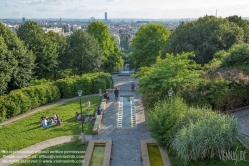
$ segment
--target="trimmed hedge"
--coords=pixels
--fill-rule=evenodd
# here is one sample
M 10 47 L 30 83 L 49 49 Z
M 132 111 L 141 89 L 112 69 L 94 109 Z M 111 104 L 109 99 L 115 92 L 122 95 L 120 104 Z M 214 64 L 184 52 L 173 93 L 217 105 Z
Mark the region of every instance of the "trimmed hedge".
M 11 91 L 8 95 L 4 96 L 0 96 L 0 122 L 5 120 L 16 115 L 24 113 L 40 106 L 48 103 L 57 101 L 61 98 L 68 98 L 73 97 L 78 95 L 77 92 L 78 90 L 82 90 L 84 95 L 95 93 L 99 93 L 99 86 L 101 87 L 103 92 L 108 88 L 113 88 L 113 80 L 110 74 L 101 72 L 101 73 L 85 74 L 81 76 L 75 76 L 68 78 L 58 80 L 54 83 L 48 82 L 44 85 L 36 85 L 16 90 Z
M 56 101 L 60 99 L 60 93 L 59 88 L 52 84 L 48 84 L 44 85 L 32 86 L 16 90 L 11 91 L 9 95 L 0 98 L 0 107 L 1 111 L 0 113 L 1 117 L 0 120 L 4 121 L 4 119 L 12 117 L 16 115 L 24 113 L 31 110 L 32 109 L 48 103 Z

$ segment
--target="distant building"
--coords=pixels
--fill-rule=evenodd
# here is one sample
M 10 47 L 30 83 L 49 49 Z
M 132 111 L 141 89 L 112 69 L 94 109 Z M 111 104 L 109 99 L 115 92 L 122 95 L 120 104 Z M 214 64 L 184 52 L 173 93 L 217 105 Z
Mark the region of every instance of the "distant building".
M 64 33 L 63 28 L 53 27 L 47 28 L 43 27 L 42 29 L 43 29 L 45 33 L 46 33 L 50 31 L 52 31 L 56 33 L 63 34 Z
M 107 12 L 105 12 L 105 21 L 107 21 Z
M 81 29 L 81 26 L 77 25 L 73 25 L 72 27 L 72 31 L 75 31 Z
M 26 20 L 24 16 L 22 19 L 22 23 L 25 23 Z
M 90 19 L 90 23 L 91 22 L 95 21 L 95 17 L 91 17 Z

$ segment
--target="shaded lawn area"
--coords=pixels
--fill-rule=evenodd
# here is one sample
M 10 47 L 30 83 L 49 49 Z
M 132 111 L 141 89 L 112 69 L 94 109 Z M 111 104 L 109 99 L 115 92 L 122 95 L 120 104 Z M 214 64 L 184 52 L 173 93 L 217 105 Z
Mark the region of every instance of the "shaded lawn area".
M 78 142 L 72 142 L 59 145 L 48 148 L 43 150 L 42 153 L 37 153 L 25 159 L 20 161 L 17 163 L 12 164 L 12 166 L 31 166 L 36 165 L 45 166 L 63 165 L 68 166 L 82 166 L 82 160 L 84 159 L 86 148 L 87 150 L 87 144 L 81 144 L 79 140 Z
M 4 126 L 0 128 L 0 158 L 4 157 L 3 156 L 2 150 L 6 150 L 4 155 L 10 151 L 17 151 L 42 141 L 61 136 L 72 135 L 80 135 L 81 131 L 81 123 L 76 121 L 75 113 L 80 111 L 80 99 L 76 99 L 76 100 L 64 103 L 41 111 L 12 123 Z M 48 117 L 52 117 L 53 113 L 57 113 L 62 119 L 62 126 L 57 127 L 53 126 L 54 127 L 48 129 L 44 129 L 41 125 L 40 118 L 43 114 Z M 92 96 L 90 97 L 82 98 L 82 103 L 86 103 L 89 99 L 92 105 L 89 107 L 82 107 L 83 115 L 88 108 L 93 115 L 95 107 L 100 105 L 102 97 L 96 96 Z M 92 130 L 94 122 L 84 123 L 84 129 L 86 134 L 92 134 Z
M 189 166 L 234 166 L 232 165 L 241 166 L 249 166 L 249 154 L 248 149 L 245 148 L 241 143 L 237 142 L 236 141 L 230 151 L 231 152 L 233 152 L 235 157 L 231 157 L 235 160 L 231 160 L 231 158 L 229 157 L 228 158 L 224 157 L 220 159 L 219 157 L 215 157 L 215 158 L 211 160 L 209 159 L 203 161 L 193 162 L 186 164 Z M 183 166 L 183 162 L 177 157 L 175 153 L 171 152 L 167 152 L 172 166 Z M 245 152 L 246 152 L 244 156 L 240 156 L 242 151 Z M 229 155 L 227 155 L 223 153 L 225 155 L 223 156 L 227 156 Z M 244 157 L 245 155 L 245 159 L 244 161 Z M 236 162 L 236 158 L 237 156 L 237 160 Z

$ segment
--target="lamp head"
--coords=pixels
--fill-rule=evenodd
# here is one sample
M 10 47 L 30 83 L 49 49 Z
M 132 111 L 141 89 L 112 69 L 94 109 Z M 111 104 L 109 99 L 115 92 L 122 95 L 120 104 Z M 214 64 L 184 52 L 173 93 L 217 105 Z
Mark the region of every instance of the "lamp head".
M 77 93 L 78 91 L 78 96 L 82 96 L 82 90 L 78 90 Z
M 171 97 L 173 93 L 173 90 L 168 90 L 168 96 Z

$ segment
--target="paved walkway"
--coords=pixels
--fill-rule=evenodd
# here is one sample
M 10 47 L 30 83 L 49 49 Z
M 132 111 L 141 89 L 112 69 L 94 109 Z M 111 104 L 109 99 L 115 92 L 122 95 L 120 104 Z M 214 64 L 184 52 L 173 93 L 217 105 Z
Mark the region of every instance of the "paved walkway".
M 93 136 L 93 140 L 111 140 L 113 141 L 111 166 L 142 166 L 141 150 L 140 145 L 140 140 L 154 140 L 150 136 L 147 126 L 146 120 L 146 116 L 142 104 L 141 98 L 142 96 L 135 92 L 132 92 L 130 84 L 133 82 L 137 85 L 137 79 L 131 78 L 128 76 L 123 76 L 113 75 L 113 79 L 116 87 L 121 89 L 119 93 L 121 95 L 135 95 L 135 102 L 137 121 L 137 128 L 129 129 L 125 129 L 119 130 L 116 128 L 117 124 L 117 120 L 118 104 L 115 100 L 114 94 L 110 92 L 110 100 L 107 104 L 105 113 L 102 122 L 102 126 L 99 134 Z

